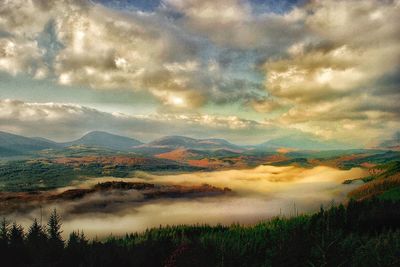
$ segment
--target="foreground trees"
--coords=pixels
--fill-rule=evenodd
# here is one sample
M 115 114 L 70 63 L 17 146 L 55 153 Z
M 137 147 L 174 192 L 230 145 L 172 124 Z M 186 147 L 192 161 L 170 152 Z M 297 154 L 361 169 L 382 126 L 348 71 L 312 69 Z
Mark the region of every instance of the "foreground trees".
M 3 266 L 170 266 L 327 266 L 400 266 L 400 202 L 374 200 L 364 202 L 350 202 L 346 207 L 342 205 L 326 210 L 322 209 L 313 215 L 302 215 L 291 218 L 277 218 L 248 227 L 238 225 L 224 226 L 206 226 L 208 225 L 162 227 L 128 235 L 118 238 L 113 237 L 102 241 L 88 241 L 82 232 L 72 232 L 65 243 L 61 236 L 61 219 L 54 209 L 45 228 L 34 220 L 27 233 L 16 223 L 10 224 L 5 218 L 0 223 L 0 255 Z

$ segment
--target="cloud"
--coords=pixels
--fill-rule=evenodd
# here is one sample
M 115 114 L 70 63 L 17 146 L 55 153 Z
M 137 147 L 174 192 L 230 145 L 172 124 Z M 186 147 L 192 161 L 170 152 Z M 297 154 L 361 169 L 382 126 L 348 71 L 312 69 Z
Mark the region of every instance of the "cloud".
M 299 38 L 303 35 L 303 29 L 301 25 L 302 16 L 298 10 L 282 15 L 271 12 L 256 14 L 257 6 L 252 5 L 249 1 L 235 0 L 222 0 L 218 1 L 206 0 L 190 0 L 186 1 L 178 0 L 167 0 L 166 3 L 171 9 L 183 15 L 180 21 L 183 28 L 187 28 L 191 31 L 204 36 L 220 46 L 230 47 L 244 49 L 267 48 L 271 52 L 280 50 L 289 44 L 292 39 Z
M 200 107 L 209 102 L 220 104 L 236 102 L 243 103 L 262 97 L 261 82 L 254 82 L 244 75 L 236 78 L 229 73 L 235 71 L 219 64 L 217 57 L 227 54 L 221 62 L 231 61 L 234 56 L 236 62 L 244 62 L 247 56 L 233 50 L 228 54 L 198 36 L 197 32 L 190 32 L 181 24 L 179 19 L 172 18 L 161 8 L 153 12 L 144 12 L 136 9 L 126 12 L 111 9 L 88 1 L 78 0 L 60 2 L 32 1 L 17 1 L 3 3 L 0 8 L 0 32 L 4 33 L 0 38 L 0 70 L 6 71 L 12 74 L 25 73 L 39 79 L 51 79 L 63 85 L 82 85 L 97 89 L 147 90 L 163 105 L 179 110 Z M 242 6 L 238 6 L 231 15 L 224 15 L 228 21 L 235 18 L 237 12 L 241 12 Z M 253 42 L 247 38 L 258 37 L 258 33 L 251 37 L 243 36 L 242 43 Z M 243 72 L 250 72 L 252 62 L 247 62 Z
M 277 130 L 269 125 L 250 120 L 243 119 L 236 116 L 221 116 L 192 113 L 186 115 L 173 113 L 136 116 L 119 113 L 112 113 L 102 112 L 96 109 L 78 105 L 54 103 L 31 103 L 15 100 L 6 99 L 0 101 L 0 120 L 1 130 L 29 136 L 39 136 L 62 141 L 67 141 L 79 137 L 87 132 L 95 130 L 111 131 L 115 133 L 133 137 L 145 141 L 149 141 L 167 135 L 185 135 L 199 138 L 212 137 L 225 138 L 232 141 L 245 144 L 261 142 L 278 134 Z M 252 139 L 248 140 L 250 135 Z
M 206 92 L 206 88 L 198 76 L 199 69 L 196 54 L 198 45 L 165 18 L 152 13 L 145 13 L 138 11 L 127 13 L 113 10 L 84 1 L 55 2 L 50 4 L 40 1 L 27 2 L 23 1 L 1 4 L 0 31 L 8 34 L 0 40 L 0 69 L 15 75 L 21 72 L 27 73 L 38 78 L 51 78 L 64 85 L 83 85 L 98 89 L 111 89 L 148 90 L 164 104 L 169 105 L 175 104 L 165 100 L 170 95 L 184 99 L 187 106 L 196 107 L 203 104 Z M 52 36 L 49 32 L 49 24 L 53 24 Z
M 197 107 L 203 103 L 203 94 L 195 75 L 197 69 L 196 54 L 196 45 L 188 38 L 183 35 L 167 21 L 152 14 L 138 12 L 123 14 L 96 5 L 90 8 L 87 15 L 77 14 L 78 18 L 72 14 L 60 23 L 59 37 L 65 48 L 55 57 L 55 68 L 60 84 L 76 84 L 89 85 L 94 88 L 124 88 L 136 90 L 147 90 L 160 99 L 163 104 L 174 105 L 166 99 L 171 95 L 185 99 L 188 106 Z M 196 101 L 188 101 L 196 98 Z
M 0 39 L 0 70 L 8 72 L 14 75 L 22 72 L 31 74 L 33 76 L 38 78 L 42 78 L 47 72 L 47 68 L 42 60 L 42 52 L 38 47 L 37 42 L 33 41 L 20 40 L 17 38 L 10 37 L 6 39 Z
M 254 100 L 250 102 L 250 105 L 257 111 L 261 113 L 268 113 L 285 108 L 286 105 L 285 104 L 282 100 L 275 98 L 266 98 L 264 99 Z
M 400 52 L 400 29 L 397 24 L 400 19 L 400 1 L 331 1 L 314 1 L 304 7 L 306 12 L 305 27 L 319 38 L 309 42 L 299 41 L 290 46 L 285 57 L 267 60 L 264 66 L 266 77 L 265 85 L 269 94 L 279 102 L 286 104 L 286 110 L 276 119 L 280 123 L 327 137 L 350 139 L 354 137 L 349 131 L 362 131 L 363 135 L 358 137 L 365 143 L 377 141 L 399 127 L 400 113 L 396 107 L 400 97 L 398 89 L 400 85 L 396 79 L 390 78 L 383 82 L 388 74 L 398 76 Z
M 58 1 L 0 1 L 0 70 L 16 75 L 23 73 L 38 79 L 48 79 L 64 85 L 79 85 L 101 90 L 144 90 L 158 100 L 159 112 L 175 114 L 197 113 L 209 104 L 217 108 L 240 104 L 244 109 L 267 114 L 265 124 L 297 129 L 330 138 L 356 139 L 349 131 L 363 131 L 363 135 L 357 141 L 364 144 L 388 137 L 398 128 L 399 114 L 396 104 L 399 100 L 400 40 L 399 16 L 400 0 L 380 1 L 376 0 L 356 1 L 331 0 L 313 1 L 278 12 L 254 1 L 238 0 L 165 0 L 157 8 L 154 2 L 151 9 L 134 8 L 129 11 L 122 11 L 84 0 Z
M 292 166 L 286 167 L 260 166 L 254 169 L 207 172 L 202 172 L 176 175 L 157 175 L 141 173 L 132 178 L 122 179 L 126 181 L 140 181 L 183 185 L 188 184 L 197 185 L 205 183 L 226 187 L 233 188 L 234 194 L 226 196 L 208 197 L 197 199 L 186 198 L 137 202 L 141 195 L 133 191 L 122 194 L 95 195 L 76 201 L 62 201 L 50 203 L 41 209 L 37 209 L 27 214 L 20 211 L 9 215 L 10 219 L 15 220 L 27 226 L 31 224 L 30 218 L 39 217 L 42 212 L 45 218 L 54 207 L 63 215 L 63 232 L 68 233 L 73 230 L 80 229 L 90 236 L 106 236 L 111 233 L 123 235 L 127 232 L 142 231 L 150 227 L 157 227 L 161 224 L 165 225 L 205 223 L 211 224 L 252 223 L 279 215 L 294 215 L 293 205 L 297 208 L 300 213 L 318 210 L 320 205 L 329 206 L 334 201 L 343 201 L 349 191 L 355 188 L 357 184 L 347 185 L 341 184 L 345 179 L 362 177 L 367 175 L 366 171 L 358 168 L 347 170 L 339 170 L 322 166 L 310 169 L 306 169 Z M 95 183 L 107 180 L 123 180 L 112 178 L 93 179 L 89 182 Z M 79 216 L 71 213 L 71 209 L 80 209 Z M 97 209 L 99 202 L 104 209 Z

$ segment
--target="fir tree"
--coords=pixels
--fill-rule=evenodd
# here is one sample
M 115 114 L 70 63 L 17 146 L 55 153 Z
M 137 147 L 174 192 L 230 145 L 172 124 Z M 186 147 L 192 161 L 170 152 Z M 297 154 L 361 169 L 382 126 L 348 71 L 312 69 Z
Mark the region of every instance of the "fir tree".
M 2 219 L 0 223 L 0 244 L 3 248 L 3 246 L 7 246 L 9 241 L 9 222 L 5 219 L 7 218 L 2 218 Z
M 24 231 L 21 225 L 19 225 L 14 222 L 11 227 L 10 232 L 10 246 L 13 247 L 22 247 L 24 242 Z
M 36 218 L 35 218 L 33 222 L 28 231 L 26 239 L 27 239 L 27 244 L 32 247 L 44 247 L 46 243 L 47 237 L 45 232 L 43 228 L 38 222 Z
M 61 233 L 62 233 L 61 226 L 62 226 L 61 219 L 60 215 L 57 212 L 55 208 L 50 215 L 47 225 L 47 232 L 49 240 L 50 245 L 58 247 L 63 247 L 64 245 L 64 241 L 62 240 Z

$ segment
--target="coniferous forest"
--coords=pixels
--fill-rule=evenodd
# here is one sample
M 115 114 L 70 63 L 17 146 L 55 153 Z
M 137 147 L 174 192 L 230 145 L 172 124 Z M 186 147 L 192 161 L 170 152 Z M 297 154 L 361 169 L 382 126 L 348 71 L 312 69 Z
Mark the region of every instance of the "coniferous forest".
M 344 266 L 400 266 L 400 202 L 373 199 L 366 201 L 351 201 L 346 205 L 333 206 L 310 215 L 299 215 L 288 218 L 279 217 L 251 226 L 232 225 L 228 226 L 195 225 L 191 226 L 171 226 L 149 229 L 141 233 L 132 233 L 122 237 L 112 237 L 102 240 L 90 240 L 80 231 L 70 233 L 67 240 L 62 239 L 62 219 L 54 209 L 46 225 L 42 225 L 35 219 L 28 229 L 24 229 L 16 222 L 10 222 L 5 218 L 1 221 L 0 232 L 0 252 L 3 266 L 175 266 Z

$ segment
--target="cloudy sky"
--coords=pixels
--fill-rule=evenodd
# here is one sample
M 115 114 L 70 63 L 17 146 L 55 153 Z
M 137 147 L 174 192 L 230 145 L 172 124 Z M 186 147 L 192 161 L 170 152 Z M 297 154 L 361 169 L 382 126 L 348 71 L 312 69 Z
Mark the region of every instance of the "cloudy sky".
M 309 135 L 325 140 L 335 140 L 359 146 L 372 146 L 388 138 L 400 129 L 400 26 L 400 0 L 333 1 L 213 0 L 67 0 L 60 1 L 34 0 L 0 0 L 0 130 L 31 136 L 41 136 L 58 140 L 70 140 L 92 130 L 104 130 L 137 138 L 146 141 L 165 135 L 179 134 L 195 137 L 219 137 L 243 144 L 259 143 L 278 136 L 295 135 Z

